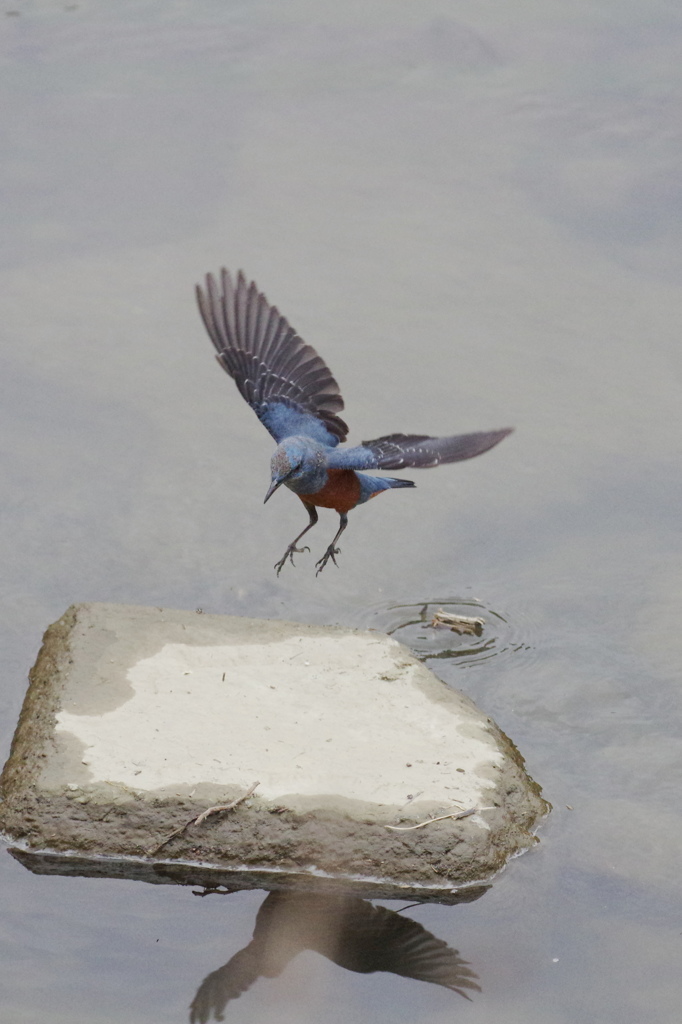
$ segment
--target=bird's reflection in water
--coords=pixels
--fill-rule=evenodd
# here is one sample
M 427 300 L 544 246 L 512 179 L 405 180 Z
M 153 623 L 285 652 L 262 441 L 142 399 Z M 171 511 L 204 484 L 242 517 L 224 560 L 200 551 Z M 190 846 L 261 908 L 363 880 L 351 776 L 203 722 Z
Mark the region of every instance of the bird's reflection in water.
M 298 953 L 308 949 L 318 952 L 342 967 L 360 973 L 384 971 L 442 986 L 468 999 L 467 990 L 481 991 L 476 981 L 477 976 L 455 950 L 426 930 L 423 926 L 399 913 L 355 897 L 275 892 L 268 895 L 258 913 L 252 941 L 226 964 L 204 978 L 191 1005 L 190 1021 L 194 1024 L 207 1024 L 211 1019 L 222 1020 L 226 1005 L 241 995 L 261 977 L 273 978 L 279 976 Z M 469 902 L 483 894 L 487 886 L 462 892 L 462 902 Z

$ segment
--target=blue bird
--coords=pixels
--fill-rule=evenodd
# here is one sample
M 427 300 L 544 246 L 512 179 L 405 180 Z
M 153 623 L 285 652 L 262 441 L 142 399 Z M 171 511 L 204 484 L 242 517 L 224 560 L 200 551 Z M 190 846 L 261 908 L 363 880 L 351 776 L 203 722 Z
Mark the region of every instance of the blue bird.
M 219 282 L 211 273 L 206 276 L 205 290 L 197 285 L 196 291 L 200 314 L 217 352 L 217 359 L 236 384 L 240 392 L 278 444 L 271 460 L 271 483 L 265 497 L 265 503 L 283 483 L 302 500 L 309 516 L 309 524 L 288 546 L 282 558 L 274 565 L 278 576 L 288 559 L 293 566 L 293 555 L 310 549 L 297 547 L 299 541 L 318 521 L 317 507 L 332 508 L 340 515 L 339 530 L 317 565 L 317 575 L 340 552 L 337 543 L 347 524 L 349 511 L 385 490 L 416 486 L 411 480 L 368 475 L 364 470 L 398 470 L 410 467 L 426 468 L 471 458 L 491 449 L 511 432 L 511 428 L 446 437 L 395 433 L 346 449 L 337 446 L 346 439 L 348 427 L 338 414 L 345 408 L 338 384 L 319 354 L 302 340 L 274 306 L 240 270 L 235 282 L 229 272 L 222 268 Z

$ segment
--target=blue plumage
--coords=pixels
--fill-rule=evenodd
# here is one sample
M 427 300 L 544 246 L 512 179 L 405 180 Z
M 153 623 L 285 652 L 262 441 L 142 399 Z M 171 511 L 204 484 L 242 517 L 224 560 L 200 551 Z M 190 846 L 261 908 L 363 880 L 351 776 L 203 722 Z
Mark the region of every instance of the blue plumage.
M 508 429 L 445 437 L 399 434 L 387 435 L 351 448 L 338 448 L 339 443 L 346 440 L 348 427 L 338 414 L 345 408 L 337 382 L 320 356 L 296 334 L 282 315 L 240 271 L 235 282 L 224 268 L 219 281 L 207 274 L 205 290 L 197 285 L 197 298 L 203 321 L 216 349 L 217 358 L 278 444 L 271 460 L 271 483 L 265 502 L 283 483 L 301 499 L 309 514 L 309 524 L 289 546 L 275 567 L 278 575 L 287 560 L 293 561 L 299 539 L 318 521 L 317 507 L 335 508 L 341 523 L 333 541 L 317 564 L 318 574 L 338 552 L 336 544 L 347 523 L 347 512 L 384 490 L 414 486 L 414 482 L 397 478 L 372 476 L 358 471 L 431 467 L 474 457 L 492 448 L 512 431 Z
M 327 429 L 323 422 L 314 415 L 276 401 L 270 401 L 257 411 L 260 419 L 278 443 L 291 436 L 305 436 L 328 447 L 334 447 L 339 444 L 339 439 Z
M 400 488 L 410 488 L 415 486 L 413 481 L 403 479 L 387 477 L 377 477 L 368 475 L 360 472 L 356 472 L 356 476 L 360 483 L 360 497 L 358 504 L 365 502 L 385 490 Z

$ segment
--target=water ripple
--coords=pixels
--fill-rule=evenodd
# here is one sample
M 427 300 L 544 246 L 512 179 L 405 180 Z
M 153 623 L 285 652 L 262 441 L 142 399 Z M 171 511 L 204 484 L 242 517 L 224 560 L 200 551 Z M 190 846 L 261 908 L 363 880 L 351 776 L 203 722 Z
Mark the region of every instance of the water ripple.
M 458 667 L 474 665 L 498 656 L 534 651 L 534 646 L 510 618 L 477 599 L 458 597 L 447 597 L 406 604 L 382 604 L 369 608 L 361 617 L 360 626 L 380 630 L 400 641 L 412 650 L 416 657 L 425 662 L 434 659 L 456 660 Z M 481 635 L 460 635 L 446 626 L 432 626 L 434 615 L 440 609 L 451 614 L 484 619 Z

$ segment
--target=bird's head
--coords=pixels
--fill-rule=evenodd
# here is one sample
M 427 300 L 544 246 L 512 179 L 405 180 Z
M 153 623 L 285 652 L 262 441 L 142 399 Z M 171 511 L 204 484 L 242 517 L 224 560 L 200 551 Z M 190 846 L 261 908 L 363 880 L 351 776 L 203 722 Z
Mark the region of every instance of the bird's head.
M 296 444 L 295 439 L 287 439 L 278 446 L 271 459 L 271 483 L 263 502 L 267 502 L 274 492 L 284 483 L 295 475 L 304 462 L 305 452 L 300 445 Z

